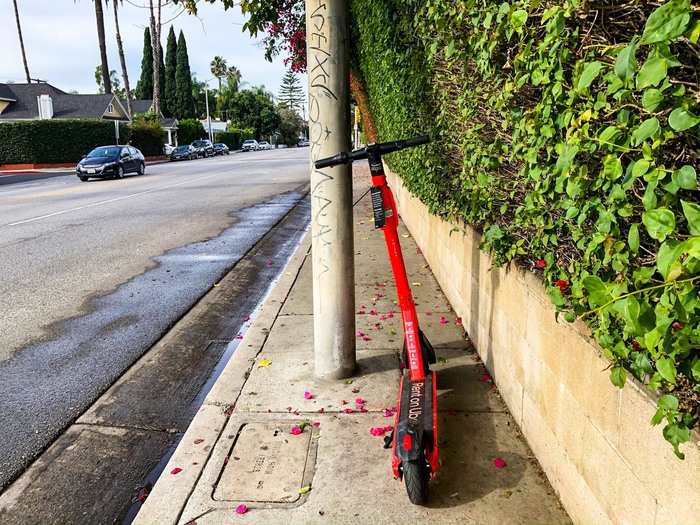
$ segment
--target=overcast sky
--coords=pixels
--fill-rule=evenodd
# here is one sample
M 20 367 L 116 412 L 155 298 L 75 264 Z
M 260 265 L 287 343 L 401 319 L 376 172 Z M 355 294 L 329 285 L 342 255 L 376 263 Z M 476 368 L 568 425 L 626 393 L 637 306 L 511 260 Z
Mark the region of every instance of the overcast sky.
M 64 91 L 76 90 L 82 93 L 94 93 L 98 90 L 94 78 L 95 67 L 100 63 L 93 0 L 17 0 L 31 77 L 48 81 Z M 264 53 L 258 42 L 242 32 L 243 16 L 238 7 L 225 11 L 221 5 L 210 5 L 201 1 L 198 17 L 183 13 L 162 29 L 162 44 L 165 49 L 169 25 L 173 25 L 178 35 L 180 28 L 184 31 L 188 49 L 191 69 L 200 81 L 212 78 L 209 64 L 214 55 L 221 55 L 242 71 L 242 80 L 250 85 L 263 85 L 276 95 L 285 67 L 280 57 L 271 64 L 264 59 Z M 143 43 L 143 31 L 147 24 L 148 10 L 136 6 L 145 4 L 144 0 L 124 0 L 120 13 L 120 24 L 132 89 L 139 78 Z M 0 82 L 10 81 L 25 82 L 14 16 L 12 0 L 0 0 Z M 109 67 L 117 71 L 121 80 L 121 69 L 117 52 L 112 4 L 104 7 Z M 179 13 L 181 9 L 169 7 L 164 9 L 162 19 L 164 23 Z M 218 83 L 214 80 L 208 83 L 214 88 Z M 301 78 L 304 88 L 307 79 Z

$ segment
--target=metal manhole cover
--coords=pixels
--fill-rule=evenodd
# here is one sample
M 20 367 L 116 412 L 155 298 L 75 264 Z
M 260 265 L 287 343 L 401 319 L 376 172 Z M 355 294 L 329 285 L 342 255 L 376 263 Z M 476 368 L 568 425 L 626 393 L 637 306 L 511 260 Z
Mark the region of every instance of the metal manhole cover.
M 300 497 L 299 490 L 302 486 L 312 435 L 309 429 L 299 435 L 290 435 L 289 430 L 291 423 L 262 423 L 256 422 L 245 424 L 242 428 L 214 491 L 214 500 L 223 501 L 244 501 L 278 503 L 287 503 L 295 501 Z

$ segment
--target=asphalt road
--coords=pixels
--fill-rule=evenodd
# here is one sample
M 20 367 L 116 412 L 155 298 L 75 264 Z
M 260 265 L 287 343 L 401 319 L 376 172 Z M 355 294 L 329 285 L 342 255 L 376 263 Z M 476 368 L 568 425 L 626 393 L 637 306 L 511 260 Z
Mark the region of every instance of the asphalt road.
M 292 149 L 235 155 L 148 167 L 146 176 L 81 183 L 73 175 L 0 186 L 0 342 L 0 488 L 17 475 L 135 361 L 303 197 L 308 177 L 308 149 Z

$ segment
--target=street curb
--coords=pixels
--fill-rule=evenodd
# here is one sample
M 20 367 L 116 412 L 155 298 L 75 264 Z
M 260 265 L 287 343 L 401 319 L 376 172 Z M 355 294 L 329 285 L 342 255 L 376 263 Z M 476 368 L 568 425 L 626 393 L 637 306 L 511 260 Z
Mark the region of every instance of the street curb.
M 271 329 L 299 275 L 301 268 L 310 252 L 310 232 L 307 232 L 283 269 L 278 280 L 263 301 L 254 320 L 192 421 L 149 496 L 133 522 L 137 525 L 177 523 L 206 466 L 208 459 L 223 431 L 258 356 L 268 339 Z M 234 404 L 223 404 L 216 399 L 234 398 Z M 175 469 L 181 469 L 174 474 Z

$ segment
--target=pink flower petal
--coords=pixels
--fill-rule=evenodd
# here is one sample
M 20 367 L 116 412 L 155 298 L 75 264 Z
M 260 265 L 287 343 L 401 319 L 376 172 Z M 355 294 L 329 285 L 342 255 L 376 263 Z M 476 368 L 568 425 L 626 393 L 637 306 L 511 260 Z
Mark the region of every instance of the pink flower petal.
M 342 411 L 346 414 L 350 414 L 354 413 L 354 410 L 350 408 L 346 408 Z
M 383 411 L 383 416 L 386 417 L 391 417 L 393 416 L 395 412 L 394 412 L 393 408 L 385 408 Z
M 321 421 L 314 421 L 312 424 L 314 427 L 319 428 L 321 423 L 319 422 Z
M 501 469 L 506 467 L 507 465 L 505 461 L 500 457 L 496 457 L 493 461 L 494 466 L 498 469 Z
M 462 318 L 458 316 L 455 320 L 455 324 L 460 325 L 462 325 Z
M 487 372 L 485 372 L 482 376 L 480 380 L 483 382 L 485 382 L 489 383 L 493 382 L 492 376 Z
M 235 512 L 238 514 L 242 514 L 240 515 L 247 513 L 248 509 L 248 507 L 244 504 L 240 504 L 235 508 Z
M 175 475 L 181 472 L 182 470 L 182 468 L 176 467 L 172 469 L 170 473 L 173 475 Z
M 304 432 L 303 431 L 302 428 L 297 425 L 296 425 L 292 427 L 290 431 L 290 434 L 295 435 L 299 435 Z
M 393 429 L 393 425 L 388 425 L 384 427 L 383 426 L 384 432 L 391 432 Z
M 313 398 L 314 397 L 312 393 L 309 391 L 305 391 L 304 394 L 304 398 L 307 400 L 309 400 Z

